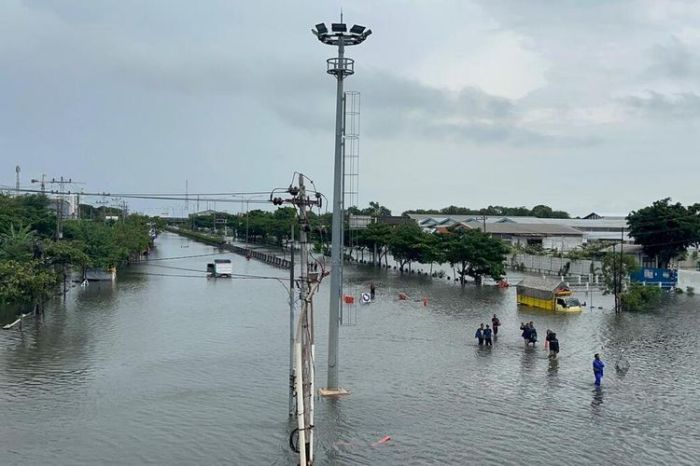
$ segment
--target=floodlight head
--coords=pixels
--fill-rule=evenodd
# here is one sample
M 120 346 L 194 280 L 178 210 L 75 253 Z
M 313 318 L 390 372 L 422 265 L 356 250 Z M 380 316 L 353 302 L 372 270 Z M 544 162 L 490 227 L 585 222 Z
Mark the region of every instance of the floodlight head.
M 348 25 L 341 22 L 339 23 L 331 23 L 330 32 L 327 26 L 323 23 L 316 24 L 315 29 L 312 29 L 312 33 L 316 36 L 318 40 L 327 45 L 343 47 L 357 45 L 363 42 L 372 32 L 364 26 L 355 24 L 348 30 Z
M 316 29 L 315 35 L 321 34 L 324 34 L 328 32 L 328 30 L 325 24 L 324 23 L 320 23 L 315 25 Z
M 347 32 L 347 25 L 343 23 L 332 23 L 331 28 L 332 31 L 335 32 Z

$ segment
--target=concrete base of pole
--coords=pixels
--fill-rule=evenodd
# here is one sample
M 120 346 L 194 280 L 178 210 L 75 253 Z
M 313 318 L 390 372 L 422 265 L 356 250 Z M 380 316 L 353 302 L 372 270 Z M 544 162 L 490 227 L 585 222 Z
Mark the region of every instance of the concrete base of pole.
M 331 389 L 323 388 L 319 389 L 319 396 L 326 398 L 336 398 L 349 395 L 351 392 L 341 387 L 337 387 L 339 388 Z

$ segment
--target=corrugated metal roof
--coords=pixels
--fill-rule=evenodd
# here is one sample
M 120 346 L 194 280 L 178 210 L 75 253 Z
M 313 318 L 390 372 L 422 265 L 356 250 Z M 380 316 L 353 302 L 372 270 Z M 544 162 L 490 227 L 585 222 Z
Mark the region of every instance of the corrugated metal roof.
M 526 288 L 543 291 L 552 292 L 556 290 L 561 287 L 566 287 L 566 284 L 558 278 L 548 277 L 527 277 L 522 280 L 518 282 L 516 286 Z
M 486 233 L 509 235 L 527 235 L 550 236 L 584 236 L 583 232 L 577 229 L 563 225 L 549 224 L 529 224 L 507 223 L 499 223 L 495 224 L 487 224 L 486 229 Z
M 529 216 L 486 216 L 486 223 L 491 224 L 510 223 L 528 225 L 546 224 L 566 226 L 586 230 L 593 228 L 611 228 L 618 229 L 622 228 L 627 229 L 627 220 L 623 217 L 606 217 L 598 219 L 571 219 L 549 218 L 541 218 Z M 433 219 L 437 224 L 445 221 L 450 220 L 456 223 L 483 222 L 483 217 L 478 215 L 456 215 L 434 214 L 407 214 L 413 219 L 418 222 L 428 219 Z

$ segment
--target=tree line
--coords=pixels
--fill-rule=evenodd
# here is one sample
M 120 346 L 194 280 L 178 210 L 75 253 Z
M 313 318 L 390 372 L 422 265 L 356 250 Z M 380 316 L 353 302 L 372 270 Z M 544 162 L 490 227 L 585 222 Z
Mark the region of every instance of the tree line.
M 231 214 L 222 212 L 210 213 L 203 215 L 191 215 L 189 224 L 183 226 L 196 230 L 207 230 L 222 234 L 227 230 L 230 235 L 247 240 L 252 243 L 268 243 L 282 247 L 291 235 L 292 225 L 296 228 L 298 224 L 297 213 L 293 207 L 279 207 L 275 211 L 253 210 L 245 213 Z M 310 212 L 310 224 L 309 241 L 322 244 L 330 241 L 332 213 L 318 214 Z
M 372 223 L 366 228 L 355 232 L 354 245 L 362 252 L 367 251 L 375 255 L 374 262 L 381 262 L 383 257 L 386 262 L 388 253 L 397 261 L 400 271 L 410 270 L 412 263 L 435 264 L 448 264 L 455 269 L 461 284 L 465 284 L 467 277 L 472 278 L 476 284 L 481 284 L 483 277 L 487 276 L 499 281 L 505 274 L 505 261 L 510 249 L 503 241 L 477 230 L 458 228 L 452 228 L 443 233 L 426 233 L 415 222 L 393 226 L 382 223 Z
M 62 240 L 56 237 L 56 214 L 47 197 L 42 195 L 12 196 L 0 195 L 0 305 L 26 305 L 43 304 L 52 293 L 69 268 L 83 271 L 89 267 L 108 268 L 117 266 L 146 251 L 151 243 L 150 232 L 153 220 L 139 215 L 131 215 L 119 221 L 104 221 L 106 210 L 95 209 L 92 220 L 62 220 Z
M 452 205 L 441 209 L 418 209 L 406 211 L 401 215 L 405 216 L 409 214 L 425 214 L 448 215 L 474 215 L 497 216 L 529 216 L 541 218 L 570 218 L 569 212 L 559 210 L 554 210 L 550 207 L 546 205 L 537 205 L 530 209 L 524 206 L 516 207 L 494 206 L 489 206 L 485 208 L 474 209 Z
M 368 224 L 367 228 L 345 232 L 346 246 L 351 246 L 359 253 L 374 254 L 375 263 L 387 262 L 389 254 L 396 260 L 400 271 L 410 270 L 412 264 L 418 262 L 426 264 L 449 264 L 456 269 L 462 284 L 469 276 L 478 284 L 485 275 L 499 280 L 505 273 L 504 265 L 509 249 L 503 242 L 477 230 L 467 230 L 453 229 L 443 234 L 426 233 L 414 222 L 398 225 L 377 222 Z M 225 225 L 232 235 L 234 231 L 239 238 L 245 238 L 247 233 L 249 242 L 266 242 L 280 246 L 284 245 L 290 234 L 291 227 L 297 223 L 296 212 L 292 207 L 281 207 L 273 212 L 257 210 L 238 215 L 219 213 L 192 217 L 190 227 L 215 231 L 220 234 Z M 330 236 L 331 214 L 311 215 L 311 229 L 308 240 L 316 244 L 317 249 L 327 253 L 331 240 Z M 370 203 L 369 209 L 363 212 L 373 211 L 381 215 L 383 207 L 376 203 Z

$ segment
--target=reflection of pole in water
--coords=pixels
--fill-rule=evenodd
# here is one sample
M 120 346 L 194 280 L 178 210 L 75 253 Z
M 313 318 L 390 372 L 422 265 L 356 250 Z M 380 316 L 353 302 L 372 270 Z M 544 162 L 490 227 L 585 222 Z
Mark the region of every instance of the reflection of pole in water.
M 626 374 L 630 368 L 630 364 L 628 360 L 623 356 L 620 356 L 615 363 L 615 368 L 618 375 L 622 376 L 626 375 Z
M 600 408 L 604 401 L 603 396 L 603 391 L 600 387 L 596 387 L 593 392 L 593 397 L 591 403 L 591 407 L 592 407 L 595 414 L 597 414 L 600 409 Z

